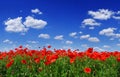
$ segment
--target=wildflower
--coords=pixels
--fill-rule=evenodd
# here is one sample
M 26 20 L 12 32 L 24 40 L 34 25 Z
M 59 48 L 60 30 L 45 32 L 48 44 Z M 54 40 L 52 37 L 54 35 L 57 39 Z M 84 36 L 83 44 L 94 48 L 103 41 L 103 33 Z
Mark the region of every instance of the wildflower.
M 45 65 L 48 65 L 55 62 L 57 60 L 58 56 L 59 55 L 52 54 L 54 55 L 47 56 L 46 59 Z
M 51 45 L 49 45 L 48 48 L 51 48 Z
M 23 45 L 19 46 L 19 48 L 24 48 L 21 46 Z
M 27 63 L 26 60 L 21 60 L 22 65 L 23 64 L 26 64 Z
M 39 63 L 40 62 L 40 58 L 36 58 L 34 59 L 35 63 Z
M 91 68 L 87 67 L 88 68 L 84 68 L 84 72 L 87 73 L 91 73 Z
M 43 63 L 46 65 L 49 65 L 50 63 L 51 62 L 47 61 Z
M 75 59 L 76 58 L 70 58 L 70 62 L 71 64 L 74 63 Z
M 92 53 L 93 52 L 93 48 L 89 48 L 85 51 L 88 53 Z
M 11 61 L 5 65 L 7 66 L 5 67 L 9 68 L 14 62 L 14 60 Z
M 118 56 L 117 61 L 120 62 L 120 57 L 119 58 Z

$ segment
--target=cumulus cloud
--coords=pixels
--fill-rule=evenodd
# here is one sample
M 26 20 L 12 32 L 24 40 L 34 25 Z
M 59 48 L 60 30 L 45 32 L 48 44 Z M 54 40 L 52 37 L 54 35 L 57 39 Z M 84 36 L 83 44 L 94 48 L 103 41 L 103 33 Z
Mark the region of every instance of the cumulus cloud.
M 116 28 L 106 28 L 108 29 L 104 29 L 99 32 L 100 35 L 103 35 L 108 36 L 114 38 L 120 38 L 120 34 L 118 33 L 113 32 L 118 29 Z
M 8 32 L 19 32 L 23 33 L 28 31 L 30 27 L 31 28 L 40 29 L 44 28 L 47 24 L 47 22 L 42 20 L 36 19 L 31 16 L 28 16 L 26 17 L 24 22 L 22 22 L 22 17 L 18 17 L 13 19 L 10 19 L 10 18 L 3 23 L 6 25 L 5 30 Z
M 120 18 L 120 16 L 113 16 L 113 18 L 119 20 Z
M 85 39 L 91 42 L 99 42 L 100 40 L 96 37 L 92 37 L 88 34 L 86 35 L 82 35 L 81 34 L 80 39 Z
M 39 9 L 35 8 L 37 9 L 32 9 L 31 12 L 37 14 L 42 14 L 42 13 Z
M 7 19 L 9 20 L 5 21 L 5 26 L 6 24 L 5 30 L 9 32 L 25 32 L 29 29 L 25 27 L 22 23 L 22 17 L 18 17 L 13 19 Z
M 11 40 L 7 39 L 3 41 L 3 43 L 12 44 L 13 42 Z
M 115 39 L 116 38 L 120 38 L 120 34 L 119 33 L 115 33 L 117 34 L 114 34 Z
M 27 27 L 38 29 L 40 29 L 44 28 L 47 24 L 47 22 L 43 20 L 36 19 L 31 16 L 28 16 L 24 19 L 26 19 L 24 23 L 23 24 Z
M 99 42 L 100 40 L 96 37 L 91 37 L 87 39 L 89 40 L 87 41 L 94 42 Z
M 54 39 L 59 40 L 63 40 L 63 35 L 57 35 L 59 36 L 55 36 Z
M 39 38 L 48 39 L 50 38 L 50 35 L 48 34 L 39 34 L 38 36 Z
M 67 39 L 66 44 L 73 44 L 73 42 L 68 40 Z
M 88 18 L 89 19 L 84 19 L 82 22 L 82 23 L 85 27 L 86 25 L 91 26 L 100 26 L 101 23 L 96 22 L 94 19 Z
M 108 45 L 103 45 L 104 48 L 110 48 L 110 46 Z
M 91 36 L 88 34 L 86 35 L 82 35 L 81 34 L 80 39 L 87 39 Z
M 68 35 L 71 37 L 72 37 L 76 38 L 77 32 L 73 32 Z
M 113 31 L 117 29 L 115 28 L 106 28 L 108 29 L 104 29 L 99 32 L 100 35 L 113 36 L 115 34 L 112 32 L 115 32 Z
M 113 17 L 112 15 L 113 19 L 115 19 L 119 20 L 120 18 L 120 11 L 118 11 L 116 12 L 115 13 Z
M 88 14 L 92 16 L 94 19 L 105 20 L 112 18 L 111 17 L 114 13 L 114 12 L 107 9 L 99 9 L 96 11 L 91 11 L 93 10 L 88 11 Z

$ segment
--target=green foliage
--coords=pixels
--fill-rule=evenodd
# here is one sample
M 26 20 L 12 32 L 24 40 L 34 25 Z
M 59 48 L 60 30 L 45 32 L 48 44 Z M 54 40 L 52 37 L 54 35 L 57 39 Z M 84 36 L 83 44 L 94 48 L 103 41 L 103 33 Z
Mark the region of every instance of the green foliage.
M 49 65 L 45 65 L 44 62 L 46 61 L 42 60 L 41 60 L 39 64 L 36 64 L 32 59 L 32 62 L 30 62 L 30 58 L 24 57 L 24 60 L 25 58 L 27 62 L 27 64 L 22 64 L 21 61 L 23 59 L 23 57 L 17 56 L 14 58 L 14 63 L 10 68 L 6 68 L 6 64 L 5 60 L 0 60 L 0 76 L 5 77 L 119 77 L 120 75 L 120 63 L 116 61 L 117 60 L 113 57 L 108 58 L 106 61 L 104 61 L 94 60 L 87 57 L 79 58 L 81 59 L 77 58 L 76 58 L 75 62 L 71 64 L 69 61 L 70 60 L 69 57 L 62 57 L 58 58 L 55 62 Z M 88 74 L 84 72 L 84 68 L 86 67 L 90 67 L 92 69 L 91 73 Z
M 45 48 L 39 51 L 37 50 L 29 50 L 20 48 L 15 51 L 11 51 L 7 53 L 6 52 L 0 53 L 0 77 L 120 77 L 120 53 L 118 52 L 93 52 L 92 48 L 89 49 L 85 52 L 79 52 L 73 51 L 73 53 L 70 49 L 66 51 L 67 50 L 54 50 L 54 52 L 51 51 L 46 49 Z

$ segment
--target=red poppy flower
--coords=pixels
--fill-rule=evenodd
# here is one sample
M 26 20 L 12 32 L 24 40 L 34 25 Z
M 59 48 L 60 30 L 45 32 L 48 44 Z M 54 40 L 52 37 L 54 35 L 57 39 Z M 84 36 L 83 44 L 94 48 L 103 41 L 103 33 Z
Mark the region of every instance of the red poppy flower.
M 52 55 L 48 55 L 46 58 L 45 66 L 46 65 L 48 65 L 55 62 L 57 60 L 58 56 L 59 55 L 54 54 Z
M 19 48 L 24 48 L 21 46 L 23 45 L 19 46 Z
M 7 66 L 5 67 L 9 68 L 14 62 L 14 60 L 11 61 L 5 65 Z
M 56 60 L 57 59 L 51 59 L 50 63 L 54 63 Z
M 47 61 L 43 64 L 48 65 L 52 64 L 48 61 Z
M 51 45 L 49 45 L 48 48 L 51 48 Z
M 38 63 L 40 62 L 40 58 L 36 58 L 34 59 L 35 63 L 39 64 Z
M 88 68 L 84 68 L 84 72 L 87 73 L 91 73 L 91 68 L 87 67 Z
M 76 56 L 77 55 L 72 52 L 68 51 L 68 56 L 71 58 L 75 58 Z
M 0 56 L 0 60 L 4 59 L 2 58 L 4 57 Z
M 92 53 L 93 52 L 93 48 L 88 48 L 86 52 L 88 53 Z
M 26 64 L 27 63 L 26 60 L 21 60 L 22 65 L 23 64 Z
M 70 61 L 71 64 L 74 63 L 75 59 L 71 58 Z
M 120 57 L 119 58 L 118 56 L 117 61 L 120 62 Z

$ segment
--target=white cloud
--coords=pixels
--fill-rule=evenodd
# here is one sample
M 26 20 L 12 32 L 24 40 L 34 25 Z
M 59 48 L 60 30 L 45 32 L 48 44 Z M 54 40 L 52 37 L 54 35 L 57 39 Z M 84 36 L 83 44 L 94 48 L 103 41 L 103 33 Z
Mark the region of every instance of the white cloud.
M 86 35 L 84 35 L 80 36 L 80 39 L 85 39 L 91 42 L 100 42 L 100 40 L 96 37 L 92 37 L 88 34 Z
M 76 38 L 77 32 L 73 32 L 68 35 L 71 37 L 72 37 Z
M 88 48 L 88 45 L 86 44 L 82 44 L 81 47 Z
M 117 30 L 117 28 L 106 28 L 108 29 L 104 29 L 99 32 L 100 35 L 111 36 L 109 37 L 116 38 L 120 38 L 120 34 L 118 33 L 114 33 L 115 30 Z
M 32 49 L 32 46 L 28 44 L 24 45 L 24 47 L 26 47 L 30 49 L 31 47 Z
M 32 27 L 30 28 L 40 29 L 44 28 L 47 24 L 47 22 L 43 20 L 36 19 L 31 16 L 27 16 L 25 21 L 24 24 L 26 27 Z
M 113 18 L 119 20 L 120 18 L 120 16 L 113 16 Z
M 113 19 L 115 19 L 119 20 L 120 18 L 120 11 L 118 11 L 116 12 L 115 13 L 113 17 L 112 15 Z
M 49 39 L 50 37 L 50 35 L 48 34 L 41 34 L 37 36 L 40 38 Z
M 89 29 L 93 30 L 95 28 L 93 27 L 89 27 Z
M 63 35 L 57 35 L 59 36 L 55 36 L 54 39 L 59 40 L 63 40 Z
M 120 38 L 120 34 L 119 33 L 115 33 L 117 34 L 114 34 L 115 39 L 116 38 Z
M 120 46 L 120 44 L 115 44 L 118 46 Z
M 9 32 L 23 32 L 21 33 L 27 32 L 29 28 L 41 29 L 45 27 L 47 24 L 47 22 L 42 20 L 36 19 L 30 16 L 27 16 L 25 22 L 22 22 L 22 17 L 19 17 L 12 19 L 9 18 L 6 22 L 5 20 L 4 24 L 6 25 L 5 30 Z
M 87 39 L 91 36 L 88 34 L 86 35 L 84 35 L 80 36 L 80 39 Z
M 28 41 L 28 43 L 30 43 L 35 44 L 39 42 L 37 41 Z
M 99 47 L 94 47 L 94 51 L 105 51 L 105 50 Z
M 105 20 L 112 18 L 111 17 L 114 13 L 114 12 L 107 9 L 99 9 L 96 11 L 88 11 L 88 14 L 92 16 L 94 19 Z
M 117 29 L 115 28 L 106 28 L 108 29 L 104 29 L 99 32 L 100 35 L 113 36 L 115 34 L 112 32 L 115 32 L 113 31 Z
M 35 8 L 37 9 L 32 9 L 31 12 L 37 14 L 42 14 L 42 13 L 39 9 Z
M 6 24 L 5 30 L 9 32 L 25 32 L 29 29 L 28 28 L 24 28 L 26 27 L 22 24 L 22 17 L 18 17 L 13 19 L 7 19 L 9 20 L 5 21 L 5 26 Z
M 120 11 L 117 11 L 116 14 L 120 14 Z
M 7 39 L 3 41 L 3 43 L 12 44 L 13 42 L 8 39 Z
M 82 34 L 84 32 L 80 31 L 79 33 Z
M 109 48 L 111 47 L 107 45 L 103 45 L 104 48 Z
M 70 46 L 63 46 L 62 49 L 67 49 L 65 50 L 69 49 L 73 50 L 74 49 Z
M 94 27 L 92 26 L 100 26 L 102 24 L 97 22 L 93 19 L 89 18 L 88 19 L 84 19 L 82 22 L 83 26 L 87 26 L 86 25 Z
M 73 42 L 68 40 L 67 39 L 66 44 L 73 44 Z
M 91 37 L 87 39 L 89 40 L 87 41 L 94 42 L 99 42 L 100 40 L 96 37 Z

